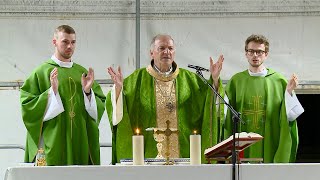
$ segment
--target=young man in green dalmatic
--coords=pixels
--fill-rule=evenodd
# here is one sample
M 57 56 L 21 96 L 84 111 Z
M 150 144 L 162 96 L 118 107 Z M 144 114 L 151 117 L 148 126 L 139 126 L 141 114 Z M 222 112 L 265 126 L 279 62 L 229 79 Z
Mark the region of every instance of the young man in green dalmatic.
M 298 84 L 297 76 L 294 74 L 288 82 L 283 75 L 271 69 L 264 66 L 264 62 L 267 58 L 269 54 L 269 41 L 262 35 L 252 35 L 245 41 L 245 54 L 249 64 L 249 68 L 242 72 L 235 74 L 228 83 L 226 87 L 226 94 L 229 99 L 230 104 L 235 108 L 235 110 L 241 113 L 241 117 L 245 124 L 239 123 L 238 132 L 254 132 L 264 136 L 263 140 L 251 146 L 244 151 L 244 158 L 263 158 L 263 162 L 268 163 L 286 163 L 295 161 L 298 144 L 298 132 L 296 118 L 304 111 L 295 94 L 294 91 Z M 230 136 L 232 132 L 232 119 L 229 111 L 225 122 L 226 134 L 226 138 Z
M 35 69 L 27 79 L 21 89 L 21 105 L 23 121 L 26 127 L 27 131 L 25 162 L 34 162 L 38 148 L 44 149 L 46 158 L 47 165 L 81 165 L 100 164 L 100 156 L 99 133 L 98 126 L 104 111 L 104 105 L 105 97 L 100 87 L 94 80 L 94 73 L 92 67 L 88 70 L 71 60 L 76 44 L 76 34 L 73 28 L 67 25 L 61 25 L 54 31 L 53 44 L 55 47 L 55 51 L 51 58 Z

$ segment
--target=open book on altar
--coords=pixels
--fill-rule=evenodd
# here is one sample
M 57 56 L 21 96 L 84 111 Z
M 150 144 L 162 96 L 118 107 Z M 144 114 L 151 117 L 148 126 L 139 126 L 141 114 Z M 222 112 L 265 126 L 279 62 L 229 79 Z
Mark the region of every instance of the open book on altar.
M 231 156 L 232 154 L 233 141 L 233 137 L 231 134 L 231 136 L 223 141 L 212 147 L 208 148 L 204 151 L 204 154 L 206 158 L 227 158 Z M 256 133 L 252 133 L 243 132 L 239 133 L 236 133 L 235 136 L 236 151 L 241 151 L 253 144 L 259 141 L 264 138 L 262 136 Z

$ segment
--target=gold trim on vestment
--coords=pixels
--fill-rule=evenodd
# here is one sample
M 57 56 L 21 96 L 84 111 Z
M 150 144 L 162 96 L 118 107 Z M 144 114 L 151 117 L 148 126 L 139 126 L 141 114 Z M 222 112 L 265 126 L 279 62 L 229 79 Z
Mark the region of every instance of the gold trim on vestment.
M 243 115 L 249 116 L 250 115 L 252 116 L 252 120 L 253 128 L 257 130 L 260 129 L 260 122 L 262 118 L 266 116 L 266 113 L 265 108 L 262 102 L 261 101 L 262 97 L 261 95 L 257 95 L 255 96 L 251 96 L 251 100 L 249 100 L 249 104 L 251 104 L 251 108 L 249 109 L 244 109 L 243 111 Z
M 159 80 L 167 82 L 167 81 L 171 81 L 176 78 L 179 73 L 179 69 L 176 63 L 174 62 L 172 63 L 173 69 L 173 73 L 167 76 L 162 75 L 155 71 L 151 64 L 146 68 L 147 71 L 150 75 Z
M 155 92 L 156 98 L 156 110 L 157 124 L 157 128 L 165 130 L 167 127 L 166 121 L 169 120 L 170 122 L 170 129 L 178 129 L 177 105 L 176 98 L 176 90 L 175 79 L 180 71 L 175 63 L 173 65 L 173 73 L 166 77 L 163 76 L 156 72 L 150 64 L 147 68 L 147 70 L 150 75 L 154 77 Z M 180 157 L 179 134 L 177 133 L 172 133 L 169 137 L 170 158 L 178 158 Z M 166 140 L 161 143 L 163 143 L 163 148 L 162 154 L 165 154 L 165 151 L 167 148 Z M 172 104 L 172 109 L 168 108 L 168 104 Z
M 71 132 L 71 138 L 72 140 L 73 128 L 73 123 L 74 123 L 76 127 L 76 125 L 74 121 L 74 116 L 75 118 L 76 114 L 74 110 L 75 106 L 75 104 L 73 100 L 76 94 L 76 84 L 74 80 L 70 77 L 69 78 L 69 88 L 71 95 L 70 100 L 69 98 L 70 104 L 70 110 L 69 114 L 70 118 Z M 72 93 L 72 83 L 74 86 L 74 90 Z

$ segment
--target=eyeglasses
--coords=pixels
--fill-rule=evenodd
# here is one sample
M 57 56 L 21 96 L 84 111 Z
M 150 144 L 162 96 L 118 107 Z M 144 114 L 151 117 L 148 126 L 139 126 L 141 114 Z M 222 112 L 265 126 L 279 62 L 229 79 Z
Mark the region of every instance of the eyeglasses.
M 246 51 L 249 56 L 253 56 L 255 54 L 258 56 L 264 55 L 263 54 L 267 51 L 259 50 L 247 49 Z

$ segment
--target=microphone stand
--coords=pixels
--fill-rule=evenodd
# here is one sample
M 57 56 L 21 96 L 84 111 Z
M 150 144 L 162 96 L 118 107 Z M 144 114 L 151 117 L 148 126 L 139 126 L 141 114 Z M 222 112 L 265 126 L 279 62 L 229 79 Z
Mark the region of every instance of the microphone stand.
M 203 68 L 200 67 L 198 68 L 191 67 L 195 69 L 198 76 L 202 79 L 204 83 L 208 85 L 219 99 L 226 105 L 231 112 L 232 113 L 233 125 L 233 131 L 232 129 L 233 136 L 232 155 L 232 180 L 235 180 L 236 174 L 236 163 L 237 159 L 236 150 L 236 144 L 235 140 L 236 140 L 235 134 L 237 129 L 237 126 L 238 122 L 243 122 L 240 117 L 240 113 L 235 110 L 230 104 L 226 102 L 222 96 L 216 91 L 215 87 L 214 87 L 210 84 L 207 81 L 203 76 L 202 72 Z

